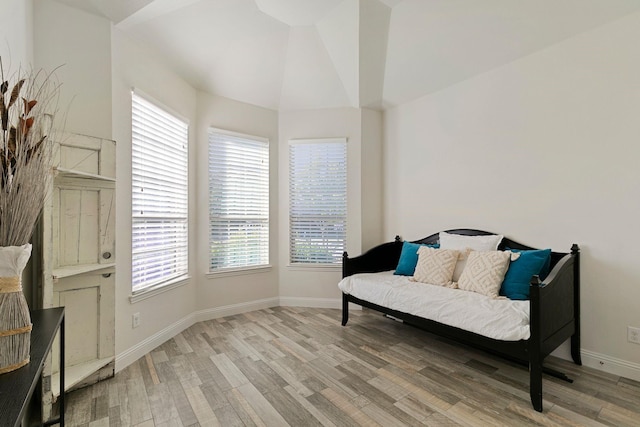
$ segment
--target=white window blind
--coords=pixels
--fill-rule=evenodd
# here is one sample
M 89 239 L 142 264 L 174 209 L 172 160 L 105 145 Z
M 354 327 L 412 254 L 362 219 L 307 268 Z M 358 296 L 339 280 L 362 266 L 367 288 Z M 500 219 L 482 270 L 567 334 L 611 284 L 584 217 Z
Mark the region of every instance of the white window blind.
M 209 239 L 210 271 L 268 265 L 269 261 L 269 145 L 268 140 L 214 129 L 209 130 L 209 220 L 210 228 Z
M 188 275 L 188 124 L 135 93 L 132 93 L 132 289 L 133 293 L 146 289 L 160 287 Z
M 290 260 L 292 264 L 329 264 L 341 262 L 342 253 L 345 249 L 347 213 L 347 187 L 346 138 L 305 140 L 290 141 L 289 154 L 290 242 Z

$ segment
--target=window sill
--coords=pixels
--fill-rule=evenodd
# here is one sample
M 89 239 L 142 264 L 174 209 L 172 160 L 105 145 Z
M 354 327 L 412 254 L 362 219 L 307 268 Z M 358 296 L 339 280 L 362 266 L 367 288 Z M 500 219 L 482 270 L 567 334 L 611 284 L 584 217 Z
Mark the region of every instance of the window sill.
M 133 304 L 147 299 L 168 291 L 182 286 L 190 282 L 190 276 L 183 276 L 172 281 L 146 289 L 141 290 L 129 296 L 130 303 Z
M 342 264 L 289 264 L 286 268 L 291 271 L 305 271 L 310 272 L 308 271 L 317 272 L 335 272 L 333 271 L 342 272 Z
M 233 268 L 222 269 L 218 271 L 208 272 L 205 276 L 209 279 L 214 279 L 226 277 L 252 274 L 256 274 L 268 272 L 272 270 L 272 265 L 268 264 L 268 265 L 255 266 L 251 267 Z

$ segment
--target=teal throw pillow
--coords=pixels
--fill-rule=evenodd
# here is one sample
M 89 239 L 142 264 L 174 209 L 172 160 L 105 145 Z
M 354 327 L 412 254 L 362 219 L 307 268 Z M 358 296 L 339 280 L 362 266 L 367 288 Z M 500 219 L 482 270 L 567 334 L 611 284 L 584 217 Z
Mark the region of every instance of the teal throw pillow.
M 500 294 L 514 300 L 525 300 L 529 299 L 529 287 L 531 279 L 533 275 L 538 275 L 543 279 L 548 275 L 550 267 L 551 249 L 535 250 L 524 250 L 506 249 L 511 251 L 520 253 L 520 257 L 516 260 L 511 262 L 502 284 Z
M 405 241 L 402 248 L 400 258 L 396 269 L 394 274 L 397 275 L 413 276 L 417 264 L 418 258 L 417 252 L 420 246 L 426 246 L 434 248 L 440 248 L 439 244 L 430 244 L 424 245 Z

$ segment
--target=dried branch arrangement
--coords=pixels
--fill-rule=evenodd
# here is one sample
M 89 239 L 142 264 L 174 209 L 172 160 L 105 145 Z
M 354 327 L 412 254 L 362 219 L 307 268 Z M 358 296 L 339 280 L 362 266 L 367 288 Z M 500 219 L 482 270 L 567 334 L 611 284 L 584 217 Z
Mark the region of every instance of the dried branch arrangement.
M 52 155 L 54 139 L 51 135 L 53 118 L 57 111 L 59 85 L 50 74 L 18 71 L 14 74 L 6 75 L 0 58 L 0 270 L 0 374 L 18 369 L 28 363 L 30 358 L 30 336 L 32 326 L 28 307 L 22 291 L 21 275 L 31 254 L 30 239 L 51 185 L 52 173 Z
M 54 80 L 52 75 L 41 72 L 19 72 L 6 77 L 0 57 L 0 115 L 1 119 L 0 144 L 0 246 L 22 245 L 28 243 L 50 187 L 53 139 L 51 135 L 54 116 L 57 112 L 57 105 L 60 85 Z

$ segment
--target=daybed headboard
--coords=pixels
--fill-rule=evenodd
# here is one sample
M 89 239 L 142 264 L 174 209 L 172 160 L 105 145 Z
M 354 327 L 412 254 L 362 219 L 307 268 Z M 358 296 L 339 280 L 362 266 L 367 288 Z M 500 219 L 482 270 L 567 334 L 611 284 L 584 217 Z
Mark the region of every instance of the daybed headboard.
M 448 233 L 471 236 L 486 235 L 494 235 L 499 233 L 495 233 L 481 230 L 471 229 L 453 229 L 444 231 Z M 504 237 L 499 247 L 501 250 L 507 247 L 515 249 L 536 249 L 514 241 L 506 237 Z M 412 242 L 414 243 L 429 244 L 437 243 L 439 240 L 439 232 L 426 237 Z
M 375 272 L 391 270 L 395 269 L 399 260 L 402 247 L 402 239 L 397 235 L 394 241 L 382 244 L 373 248 L 359 256 L 352 258 L 348 256 L 347 251 L 343 253 L 342 277 L 346 277 L 357 272 Z M 527 250 L 543 248 L 534 248 L 504 237 L 499 247 L 502 250 L 507 248 Z M 449 233 L 472 236 L 477 235 L 493 235 L 497 233 L 473 229 L 451 229 L 453 230 L 444 230 Z M 415 243 L 428 244 L 437 243 L 439 240 L 439 233 L 435 233 L 431 235 L 412 242 Z M 566 253 L 552 251 L 551 258 L 551 268 L 553 268 L 556 264 Z
M 537 248 L 531 247 L 510 239 L 508 237 L 504 237 L 501 242 L 498 248 L 500 250 L 507 248 L 524 250 L 541 249 L 545 248 Z M 495 235 L 496 233 L 481 230 L 471 229 L 453 229 L 451 230 L 444 230 L 448 233 L 472 236 L 481 235 Z M 412 243 L 431 244 L 439 242 L 439 232 L 426 237 L 412 242 Z M 564 256 L 568 253 L 556 252 L 552 251 L 551 258 L 551 268 Z

